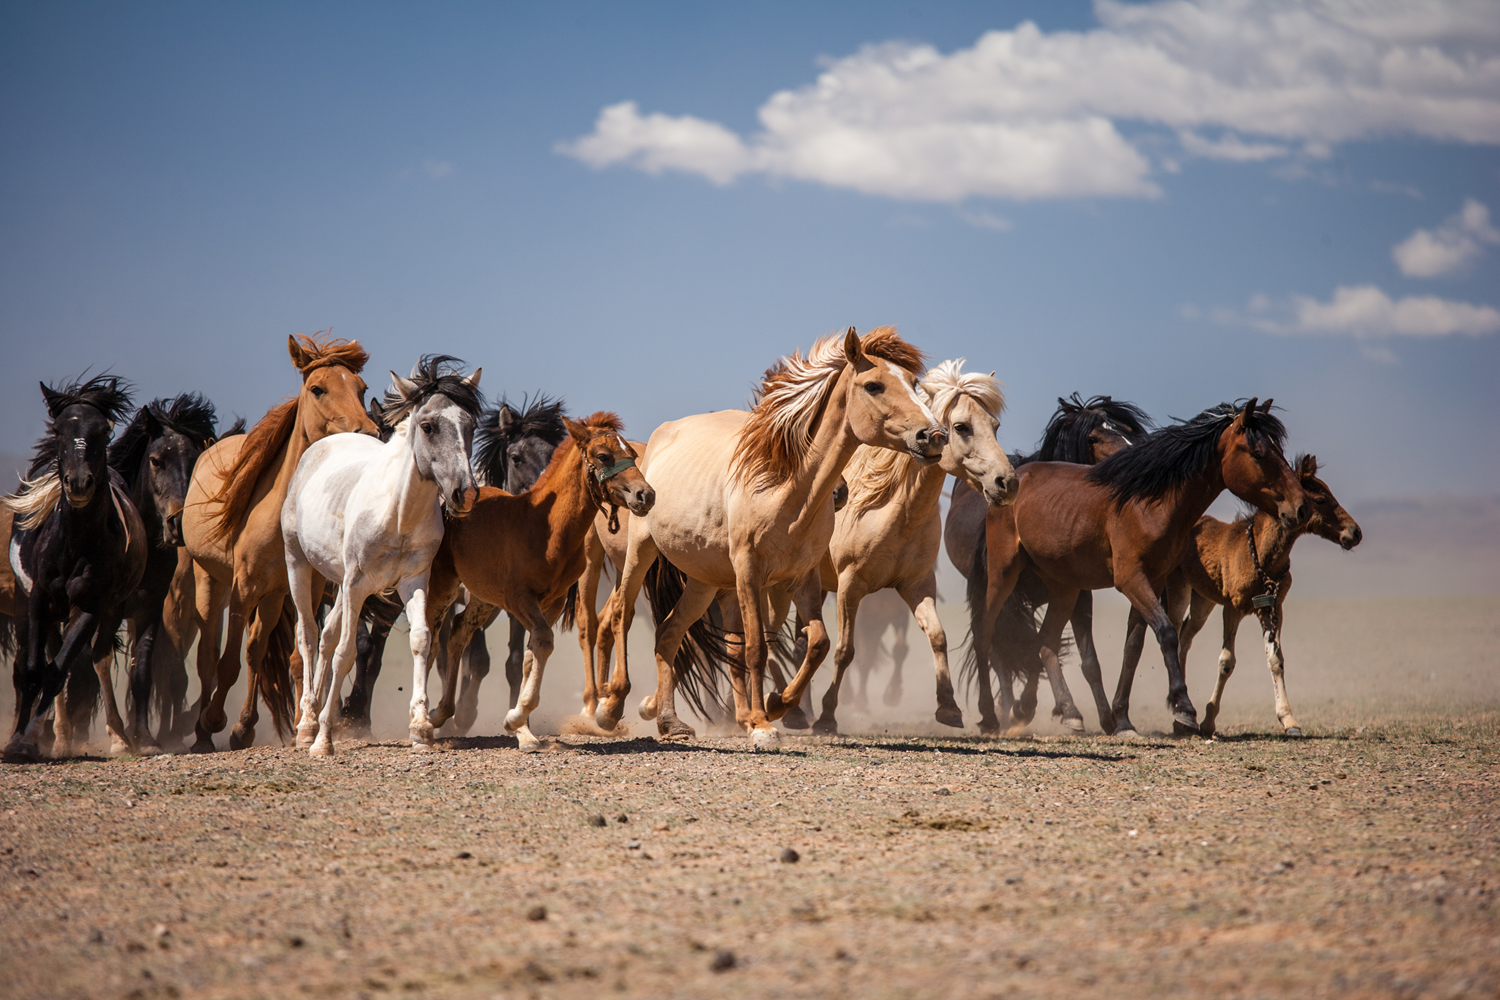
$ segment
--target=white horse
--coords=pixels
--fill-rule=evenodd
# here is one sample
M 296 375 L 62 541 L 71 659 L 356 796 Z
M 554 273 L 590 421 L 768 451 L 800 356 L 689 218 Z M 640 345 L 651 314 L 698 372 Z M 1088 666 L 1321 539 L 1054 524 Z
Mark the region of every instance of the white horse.
M 477 388 L 481 369 L 466 377 L 451 372 L 452 358 L 428 355 L 408 379 L 394 374 L 384 405 L 385 420 L 397 426 L 386 444 L 364 435 L 336 434 L 314 443 L 301 457 L 282 510 L 282 526 L 291 591 L 297 608 L 297 644 L 304 663 L 317 665 L 302 693 L 297 742 L 316 756 L 333 755 L 332 732 L 342 683 L 355 658 L 357 624 L 361 608 L 370 595 L 396 589 L 410 622 L 413 684 L 409 726 L 414 750 L 430 746 L 434 735 L 427 708 L 426 683 L 431 639 L 426 604 L 430 566 L 444 536 L 443 504 L 460 517 L 472 505 L 476 491 L 470 460 L 473 433 L 481 403 Z M 339 593 L 323 629 L 316 660 L 311 656 L 315 610 L 326 579 L 339 582 Z

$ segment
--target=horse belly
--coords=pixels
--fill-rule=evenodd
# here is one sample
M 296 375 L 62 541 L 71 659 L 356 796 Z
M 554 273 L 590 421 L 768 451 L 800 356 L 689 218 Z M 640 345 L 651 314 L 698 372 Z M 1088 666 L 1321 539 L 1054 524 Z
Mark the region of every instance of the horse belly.
M 735 435 L 745 415 L 732 410 L 729 414 L 705 414 L 668 423 L 653 433 L 642 467 L 658 499 L 653 507 L 644 517 L 652 538 L 663 556 L 692 578 L 721 587 L 733 587 L 735 577 L 729 553 L 729 520 L 725 505 L 725 487 Z

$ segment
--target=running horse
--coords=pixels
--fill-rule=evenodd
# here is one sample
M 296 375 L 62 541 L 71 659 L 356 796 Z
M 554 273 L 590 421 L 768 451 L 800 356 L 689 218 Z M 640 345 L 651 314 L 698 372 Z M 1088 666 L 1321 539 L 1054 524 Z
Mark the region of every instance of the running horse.
M 765 372 L 752 411 L 728 410 L 670 421 L 652 433 L 641 464 L 661 497 L 648 515 L 630 519 L 625 565 L 611 603 L 616 666 L 595 718 L 603 729 L 617 726 L 629 688 L 626 639 L 636 600 L 653 562 L 659 557 L 686 577 L 683 589 L 671 610 L 657 620 L 655 648 L 657 687 L 640 705 L 643 718 L 656 718 L 659 733 L 668 738 L 692 738 L 696 733 L 675 713 L 676 659 L 686 633 L 723 591 L 738 606 L 724 618 L 742 652 L 729 663 L 738 719 L 756 746 L 774 745 L 780 738 L 771 723 L 798 701 L 831 645 L 823 622 L 820 565 L 834 530 L 834 492 L 845 468 L 861 443 L 907 452 L 920 463 L 936 464 L 947 436 L 915 389 L 924 362 L 922 353 L 885 326 L 860 337 L 855 330 L 817 341 L 806 357 L 794 352 Z M 765 696 L 767 588 L 789 588 L 805 626 L 806 657 L 785 690 Z
M 92 647 L 93 663 L 104 663 L 105 676 L 89 688 L 107 681 L 110 658 L 124 603 L 136 589 L 146 566 L 147 540 L 144 525 L 118 475 L 107 465 L 107 449 L 115 424 L 130 411 L 129 388 L 117 377 L 103 375 L 57 388 L 41 385 L 49 420 L 18 494 L 4 498 L 14 521 L 8 556 L 17 585 L 28 602 L 16 674 L 16 729 L 4 753 L 7 760 L 34 761 L 42 756 L 38 742 L 47 710 L 84 663 Z M 106 705 L 112 739 L 125 741 L 124 725 L 110 687 Z M 53 749 L 62 757 L 71 752 L 65 741 Z M 58 717 L 67 716 L 60 704 Z
M 279 736 L 287 734 L 298 695 L 288 669 L 295 642 L 285 624 L 289 592 L 280 513 L 298 460 L 310 445 L 334 433 L 354 432 L 379 436 L 377 427 L 364 408 L 366 386 L 359 374 L 369 356 L 356 341 L 297 335 L 288 338 L 288 353 L 303 379 L 299 395 L 272 408 L 246 435 L 224 438 L 203 453 L 194 470 L 181 526 L 186 549 L 194 562 L 196 623 L 200 636 L 196 663 L 202 689 L 194 752 L 212 752 L 214 735 L 226 726 L 225 701 L 241 670 L 241 642 L 249 632 L 245 659 L 250 671 L 246 701 L 229 743 L 232 750 L 253 745 L 259 697 L 264 696 Z M 220 617 L 226 603 L 229 609 L 227 636 L 219 652 Z M 281 633 L 270 659 L 267 652 L 275 633 Z
M 1288 737 L 1301 737 L 1302 731 L 1293 715 L 1286 692 L 1281 638 L 1284 604 L 1292 582 L 1289 553 L 1301 534 L 1313 534 L 1350 550 L 1362 541 L 1362 530 L 1319 476 L 1316 456 L 1300 454 L 1295 461 L 1300 481 L 1311 505 L 1307 525 L 1289 529 L 1278 519 L 1258 511 L 1228 523 L 1206 515 L 1192 528 L 1192 544 L 1167 585 L 1167 608 L 1180 632 L 1180 657 L 1185 667 L 1190 645 L 1216 605 L 1223 605 L 1223 635 L 1215 690 L 1204 710 L 1201 730 L 1204 737 L 1213 736 L 1225 686 L 1235 667 L 1235 638 L 1239 625 L 1247 615 L 1257 615 L 1262 626 L 1278 719 Z M 1122 674 L 1134 674 L 1143 644 L 1145 621 L 1132 611 Z M 1190 608 L 1187 620 L 1183 623 L 1183 611 Z
M 973 647 L 979 671 L 985 673 L 995 619 L 1012 593 L 1023 570 L 1032 566 L 1045 584 L 1048 602 L 1041 629 L 1039 660 L 1050 681 L 1057 704 L 1076 711 L 1061 672 L 1058 655 L 1063 629 L 1082 591 L 1115 586 L 1154 630 L 1169 674 L 1168 704 L 1176 734 L 1199 733 L 1196 712 L 1189 698 L 1178 653 L 1178 633 L 1158 596 L 1190 545 L 1192 527 L 1224 489 L 1293 528 L 1307 520 L 1307 496 L 1282 451 L 1286 428 L 1253 398 L 1242 407 L 1226 403 L 1204 411 L 1190 421 L 1169 426 L 1092 467 L 1040 461 L 1021 467 L 1021 487 L 1014 505 L 989 512 L 983 546 L 969 581 Z M 1128 717 L 1129 685 L 1124 672 L 1108 718 L 1100 723 L 1118 734 L 1135 731 Z

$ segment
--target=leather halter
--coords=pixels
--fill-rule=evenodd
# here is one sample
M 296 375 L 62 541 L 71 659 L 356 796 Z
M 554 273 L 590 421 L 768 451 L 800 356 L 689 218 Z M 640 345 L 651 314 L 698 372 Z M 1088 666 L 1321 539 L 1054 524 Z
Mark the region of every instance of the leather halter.
M 607 527 L 611 535 L 617 534 L 620 528 L 618 513 L 619 505 L 613 502 L 606 487 L 608 482 L 629 468 L 636 467 L 635 457 L 626 445 L 627 456 L 603 468 L 594 465 L 587 454 L 580 448 L 584 463 L 589 472 L 589 494 L 599 512 L 604 513 L 607 505 Z M 602 496 L 595 493 L 596 488 Z
M 1246 537 L 1251 558 L 1260 581 L 1265 585 L 1266 592 L 1252 597 L 1252 604 L 1265 632 L 1273 638 L 1276 634 L 1279 623 L 1277 609 L 1280 590 L 1287 571 L 1272 579 L 1264 570 L 1257 551 L 1254 536 L 1254 517 L 1247 521 Z

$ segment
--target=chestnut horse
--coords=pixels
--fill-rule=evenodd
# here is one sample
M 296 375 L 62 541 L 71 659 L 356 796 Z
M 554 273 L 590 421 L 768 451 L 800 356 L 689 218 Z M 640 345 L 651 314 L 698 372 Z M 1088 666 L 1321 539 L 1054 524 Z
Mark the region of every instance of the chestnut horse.
M 1300 481 L 1310 503 L 1310 516 L 1305 526 L 1291 529 L 1261 511 L 1227 524 L 1206 514 L 1192 529 L 1192 544 L 1167 585 L 1167 608 L 1180 632 L 1180 657 L 1185 667 L 1190 645 L 1216 605 L 1223 605 L 1223 638 L 1215 690 L 1205 709 L 1200 731 L 1207 737 L 1214 733 L 1225 686 L 1235 667 L 1234 641 L 1240 622 L 1248 615 L 1257 614 L 1263 627 L 1268 666 L 1272 677 L 1277 716 L 1287 737 L 1303 735 L 1293 715 L 1286 694 L 1280 636 L 1284 602 L 1291 585 L 1290 550 L 1302 533 L 1316 535 L 1350 550 L 1362 541 L 1362 530 L 1317 475 L 1317 457 L 1303 454 L 1296 461 Z M 1122 672 L 1134 673 L 1141 652 L 1145 622 L 1132 612 Z M 1190 602 L 1190 613 L 1183 623 L 1183 609 Z
M 595 715 L 606 730 L 617 725 L 628 690 L 627 635 L 637 596 L 658 554 L 685 575 L 684 591 L 656 628 L 657 690 L 640 706 L 643 718 L 657 718 L 658 732 L 670 738 L 691 738 L 695 732 L 676 716 L 674 663 L 685 634 L 723 591 L 733 596 L 738 611 L 725 622 L 742 635 L 743 660 L 730 665 L 738 719 L 759 746 L 780 740 L 771 723 L 798 701 L 828 650 L 819 566 L 834 531 L 833 492 L 856 449 L 863 443 L 909 452 L 921 463 L 936 463 L 947 436 L 915 391 L 923 354 L 885 327 L 860 338 L 851 327 L 843 337 L 818 340 L 805 359 L 797 352 L 766 371 L 753 411 L 727 410 L 667 422 L 652 433 L 642 462 L 663 500 L 646 516 L 630 519 L 626 562 L 611 604 L 616 661 L 609 688 Z M 802 619 L 807 622 L 807 655 L 795 678 L 780 694 L 762 695 L 767 653 L 765 591 L 778 584 L 791 589 Z
M 1306 520 L 1308 504 L 1301 486 L 1282 453 L 1285 426 L 1269 412 L 1270 400 L 1258 410 L 1253 398 L 1242 408 L 1227 403 L 1204 411 L 1192 420 L 1157 431 L 1140 444 L 1117 453 L 1096 466 L 1040 462 L 1022 466 L 1020 491 L 1014 506 L 989 511 L 983 548 L 970 579 L 971 619 L 978 670 L 986 671 L 994 622 L 1025 568 L 1034 567 L 1047 588 L 1048 608 L 1041 627 L 1039 659 L 1062 711 L 1078 714 L 1061 673 L 1058 654 L 1063 629 L 1082 591 L 1113 586 L 1128 598 L 1155 632 L 1167 666 L 1174 733 L 1196 733 L 1200 730 L 1179 663 L 1177 633 L 1158 596 L 1190 544 L 1192 527 L 1224 489 L 1293 527 Z M 1123 672 L 1110 717 L 1100 719 L 1105 732 L 1134 732 L 1128 716 L 1129 685 Z
M 454 713 L 458 671 L 463 652 L 475 631 L 503 609 L 529 632 L 520 697 L 506 717 L 505 729 L 517 735 L 521 750 L 537 750 L 541 744 L 528 727 L 529 715 L 538 706 L 543 673 L 554 644 L 553 628 L 584 569 L 586 544 L 597 511 L 622 506 L 639 515 L 650 510 L 657 496 L 635 463 L 636 452 L 623 440 L 618 416 L 600 411 L 581 422 L 563 418 L 569 436 L 556 448 L 545 471 L 529 491 L 516 496 L 485 486 L 468 515 L 450 520 L 431 569 L 428 616 L 433 628 L 456 598 L 460 584 L 469 590 L 470 602 L 455 623 L 449 642 L 442 700 L 430 717 L 433 728 L 443 725 Z
M 253 745 L 258 693 L 265 697 L 279 736 L 287 732 L 298 695 L 286 670 L 294 646 L 287 609 L 289 593 L 280 514 L 297 462 L 310 444 L 336 432 L 379 434 L 364 405 L 366 385 L 359 375 L 369 356 L 355 341 L 300 336 L 288 337 L 288 351 L 303 380 L 299 395 L 271 409 L 246 435 L 223 438 L 202 454 L 194 470 L 181 526 L 186 550 L 194 561 L 196 623 L 199 630 L 197 665 L 202 691 L 194 752 L 212 752 L 214 735 L 226 725 L 225 699 L 240 675 L 241 644 L 248 630 L 246 658 L 250 671 L 246 701 L 229 743 L 232 750 Z M 286 631 L 275 661 L 267 665 L 267 648 L 275 630 Z M 229 609 L 227 636 L 219 653 L 219 624 L 226 601 Z

